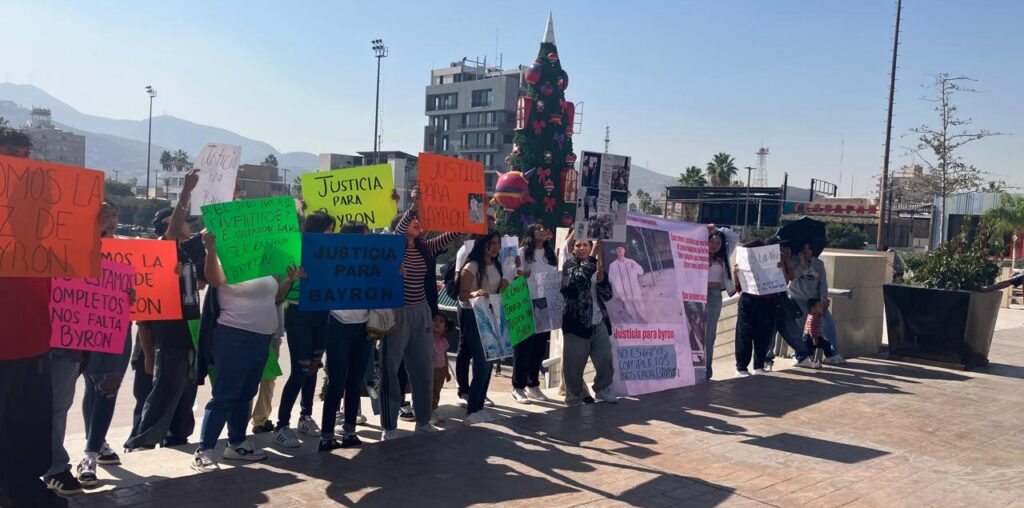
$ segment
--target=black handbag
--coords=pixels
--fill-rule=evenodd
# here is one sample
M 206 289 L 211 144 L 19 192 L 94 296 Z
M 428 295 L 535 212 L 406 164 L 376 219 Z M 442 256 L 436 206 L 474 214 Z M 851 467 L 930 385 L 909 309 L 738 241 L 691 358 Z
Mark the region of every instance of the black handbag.
M 782 311 L 786 317 L 793 320 L 800 320 L 805 314 L 797 302 L 790 298 L 784 292 L 782 295 L 782 301 L 781 305 Z

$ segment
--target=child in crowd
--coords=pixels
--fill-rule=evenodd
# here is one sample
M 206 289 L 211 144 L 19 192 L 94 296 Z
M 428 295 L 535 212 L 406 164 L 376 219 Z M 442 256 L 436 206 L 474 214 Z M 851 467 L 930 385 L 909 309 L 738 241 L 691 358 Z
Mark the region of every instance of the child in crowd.
M 824 308 L 823 302 L 817 298 L 810 298 L 808 301 L 808 313 L 804 329 L 804 348 L 809 354 L 816 348 L 822 349 L 826 358 L 831 357 L 834 353 L 833 347 L 824 337 L 822 331 Z M 813 368 L 821 368 L 821 362 L 817 360 L 813 360 Z
M 449 344 L 446 334 L 450 329 L 450 323 L 440 312 L 436 312 L 432 319 L 433 349 L 433 363 L 434 371 L 432 409 L 436 410 L 438 406 L 442 389 L 445 382 L 451 380 L 447 355 Z M 439 416 L 435 416 L 434 423 L 438 423 L 444 420 Z

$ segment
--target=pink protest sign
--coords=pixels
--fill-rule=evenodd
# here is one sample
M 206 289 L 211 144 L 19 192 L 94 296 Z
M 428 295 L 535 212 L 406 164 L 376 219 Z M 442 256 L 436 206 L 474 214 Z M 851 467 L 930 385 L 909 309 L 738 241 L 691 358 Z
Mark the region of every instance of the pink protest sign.
M 51 347 L 56 348 L 74 349 L 119 354 L 123 352 L 130 322 L 130 309 L 129 292 L 132 288 L 135 268 L 105 260 L 101 262 L 101 277 L 79 278 L 52 278 L 50 309 L 52 327 Z

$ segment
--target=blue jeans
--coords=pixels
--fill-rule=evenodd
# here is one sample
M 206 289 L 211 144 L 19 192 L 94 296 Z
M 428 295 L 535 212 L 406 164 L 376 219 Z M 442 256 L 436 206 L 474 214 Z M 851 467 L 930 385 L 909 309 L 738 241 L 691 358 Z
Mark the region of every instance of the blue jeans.
M 472 358 L 472 379 L 469 387 L 468 398 L 467 415 L 483 409 L 491 377 L 492 367 L 492 362 L 488 361 L 480 338 L 475 316 L 472 309 L 459 309 L 460 332 Z
M 120 354 L 91 352 L 84 369 L 85 392 L 83 396 L 82 409 L 87 439 L 85 452 L 99 453 L 104 445 L 113 416 L 118 393 L 129 363 L 131 354 L 131 336 L 129 328 L 123 350 Z
M 343 395 L 344 397 L 344 425 L 343 429 L 345 434 L 354 434 L 360 407 L 360 399 L 366 368 L 370 358 L 372 344 L 367 338 L 366 323 L 347 324 L 330 317 L 327 327 L 327 339 L 326 346 L 327 360 L 326 364 L 328 381 L 322 415 L 322 428 L 323 436 L 328 438 L 334 435 L 335 419 Z
M 311 416 L 316 386 L 315 369 L 312 373 L 309 366 L 315 362 L 319 365 L 325 348 L 329 313 L 325 311 L 306 312 L 291 304 L 285 312 L 285 327 L 291 367 L 289 376 L 284 386 L 278 412 L 278 428 L 289 426 L 292 409 L 296 400 L 301 394 L 300 407 L 300 416 Z
M 822 330 L 825 337 L 832 347 L 833 354 L 840 352 L 838 346 L 836 325 L 830 311 L 826 311 L 823 315 L 822 326 Z M 799 327 L 802 331 L 806 323 L 806 316 L 808 311 L 807 300 L 794 298 L 790 297 L 803 309 L 804 315 L 799 321 Z
M 723 300 L 722 296 L 722 292 L 720 288 L 708 288 L 707 295 L 706 316 L 704 342 L 705 348 L 705 379 L 709 381 L 712 377 L 713 352 L 717 334 L 718 323 L 721 313 Z
M 150 377 L 150 389 L 145 398 L 138 422 L 134 427 L 131 438 L 124 445 L 125 449 L 142 448 L 151 448 L 157 445 L 170 446 L 185 444 L 194 429 L 195 424 L 192 407 L 196 397 L 196 390 L 194 363 L 195 353 L 193 349 L 187 349 L 159 346 L 155 348 L 154 375 Z M 136 371 L 137 376 L 143 373 Z
M 226 423 L 228 429 L 228 441 L 230 445 L 239 445 L 246 439 L 246 425 L 250 411 L 250 404 L 258 391 L 264 368 L 268 359 L 271 336 L 219 325 L 213 331 L 213 362 L 216 368 L 216 378 L 213 384 L 211 400 L 207 403 L 201 428 L 199 450 L 213 450 Z

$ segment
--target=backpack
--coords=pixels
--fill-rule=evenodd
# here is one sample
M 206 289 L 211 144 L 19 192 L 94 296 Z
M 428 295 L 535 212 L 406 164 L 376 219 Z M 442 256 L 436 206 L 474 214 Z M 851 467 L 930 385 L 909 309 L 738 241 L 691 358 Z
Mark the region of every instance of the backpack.
M 456 259 L 452 258 L 443 268 L 442 274 L 443 278 L 443 289 L 446 295 L 452 299 L 458 301 L 459 291 L 460 293 L 458 274 L 455 269 Z

